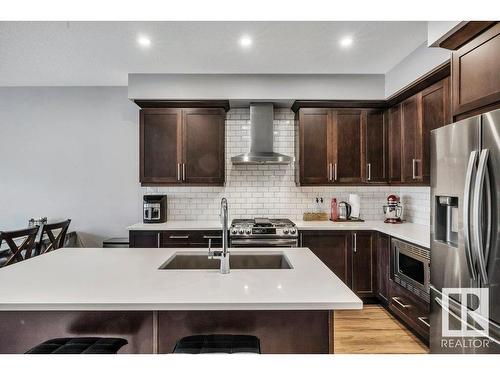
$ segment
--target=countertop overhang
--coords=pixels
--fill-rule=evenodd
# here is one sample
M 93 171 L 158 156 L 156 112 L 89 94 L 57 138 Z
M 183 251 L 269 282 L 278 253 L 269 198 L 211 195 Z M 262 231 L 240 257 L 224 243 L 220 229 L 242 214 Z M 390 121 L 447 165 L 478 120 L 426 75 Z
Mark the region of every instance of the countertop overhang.
M 302 231 L 307 230 L 367 230 L 376 231 L 407 241 L 426 248 L 430 248 L 430 227 L 426 225 L 412 223 L 392 224 L 385 223 L 381 221 L 347 222 L 317 221 L 294 221 L 298 229 Z M 164 223 L 154 224 L 148 224 L 138 223 L 128 227 L 127 230 L 150 230 L 154 231 L 169 230 L 221 230 L 221 224 L 216 221 L 168 221 Z
M 160 266 L 177 252 L 200 252 L 207 253 L 207 249 L 162 248 L 63 248 L 58 250 L 0 269 L 0 311 L 101 311 L 105 310 L 122 311 L 167 310 L 329 310 L 362 308 L 362 301 L 307 248 L 281 249 L 294 269 L 256 270 L 233 270 L 227 275 L 220 274 L 218 270 L 159 270 Z M 277 252 L 276 248 L 230 249 L 231 253 L 262 253 Z

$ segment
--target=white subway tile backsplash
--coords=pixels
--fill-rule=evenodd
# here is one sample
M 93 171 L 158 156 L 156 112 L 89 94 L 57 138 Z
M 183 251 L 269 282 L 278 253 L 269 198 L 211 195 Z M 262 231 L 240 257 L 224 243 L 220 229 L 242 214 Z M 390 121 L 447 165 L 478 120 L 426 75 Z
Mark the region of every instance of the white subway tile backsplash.
M 231 165 L 230 157 L 249 151 L 250 137 L 249 109 L 232 109 L 227 113 L 226 128 L 226 185 L 222 187 L 146 187 L 142 189 L 145 194 L 163 193 L 168 194 L 168 220 L 218 220 L 220 198 L 228 197 L 231 217 L 250 218 L 257 216 L 276 217 L 287 217 L 293 220 L 301 220 L 304 212 L 316 209 L 315 197 L 324 198 L 323 208 L 328 211 L 331 198 L 336 197 L 339 201 L 348 199 L 349 192 L 359 194 L 361 198 L 361 216 L 366 220 L 383 220 L 382 206 L 386 203 L 386 198 L 391 192 L 400 195 L 405 208 L 404 217 L 407 221 L 423 224 L 429 224 L 430 206 L 430 189 L 426 187 L 393 187 L 383 186 L 337 187 L 296 187 L 294 175 L 294 165 Z M 275 151 L 293 156 L 295 148 L 294 129 L 294 114 L 291 110 L 277 108 L 275 112 L 274 129 L 275 133 L 274 138 Z

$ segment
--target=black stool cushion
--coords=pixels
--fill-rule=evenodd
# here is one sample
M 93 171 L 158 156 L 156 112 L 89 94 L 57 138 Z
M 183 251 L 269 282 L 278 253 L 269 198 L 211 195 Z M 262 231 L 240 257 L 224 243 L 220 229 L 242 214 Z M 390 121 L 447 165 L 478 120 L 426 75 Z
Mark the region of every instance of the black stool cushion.
M 49 340 L 42 343 L 29 350 L 26 354 L 116 354 L 120 348 L 128 343 L 128 341 L 122 338 L 82 337 L 75 338 L 58 338 Z
M 249 335 L 240 335 L 217 334 L 213 335 L 202 335 L 188 336 L 183 338 L 178 341 L 174 349 L 174 353 L 194 354 L 215 353 L 225 353 L 229 354 L 238 353 L 249 353 L 260 354 L 260 341 L 257 337 Z

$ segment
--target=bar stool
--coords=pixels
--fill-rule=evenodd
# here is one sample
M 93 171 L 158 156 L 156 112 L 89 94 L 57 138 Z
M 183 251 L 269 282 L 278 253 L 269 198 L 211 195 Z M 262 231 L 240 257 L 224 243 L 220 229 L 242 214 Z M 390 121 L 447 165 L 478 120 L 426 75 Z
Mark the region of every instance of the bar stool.
M 43 254 L 58 249 L 64 246 L 66 236 L 71 220 L 69 219 L 64 221 L 55 223 L 47 224 L 43 224 L 40 229 L 40 239 L 37 248 L 37 254 Z M 44 237 L 47 237 L 49 244 L 47 245 L 44 244 Z M 55 232 L 59 230 L 56 236 Z
M 196 335 L 184 337 L 177 342 L 173 352 L 177 354 L 197 354 L 220 353 L 232 354 L 241 353 L 261 354 L 260 347 L 260 340 L 256 336 L 246 335 L 216 334 L 210 335 Z
M 74 338 L 59 338 L 48 340 L 36 346 L 25 353 L 26 354 L 116 354 L 124 345 L 129 344 L 127 340 L 122 338 L 82 337 L 78 337 Z
M 3 241 L 8 245 L 10 254 L 2 259 L 7 259 L 0 266 L 7 266 L 30 258 L 35 255 L 35 243 L 38 231 L 38 227 L 24 229 L 13 231 L 0 231 L 0 247 Z M 20 246 L 15 242 L 21 242 Z

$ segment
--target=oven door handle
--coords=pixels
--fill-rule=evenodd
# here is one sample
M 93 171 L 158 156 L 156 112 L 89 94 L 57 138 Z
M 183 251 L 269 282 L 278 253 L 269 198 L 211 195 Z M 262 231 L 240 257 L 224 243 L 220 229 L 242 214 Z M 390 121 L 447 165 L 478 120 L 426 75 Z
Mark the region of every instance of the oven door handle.
M 249 245 L 270 246 L 268 247 L 277 246 L 285 246 L 296 247 L 298 244 L 296 239 L 231 239 L 231 247 L 242 245 Z

